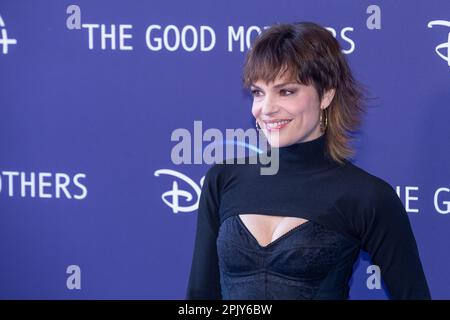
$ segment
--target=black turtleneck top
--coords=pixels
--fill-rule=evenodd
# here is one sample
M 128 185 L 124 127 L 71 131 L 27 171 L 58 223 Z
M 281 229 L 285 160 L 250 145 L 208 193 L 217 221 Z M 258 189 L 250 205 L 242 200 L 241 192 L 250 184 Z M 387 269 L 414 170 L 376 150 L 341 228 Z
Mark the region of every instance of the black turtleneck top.
M 348 299 L 349 283 L 353 270 L 353 266 L 362 249 L 371 255 L 373 264 L 378 266 L 391 299 L 431 299 L 430 294 L 409 220 L 403 204 L 393 188 L 382 179 L 372 175 L 348 161 L 342 165 L 329 158 L 325 152 L 325 134 L 316 139 L 279 148 L 279 169 L 275 175 L 262 175 L 260 169 L 263 165 L 259 161 L 255 164 L 248 160 L 243 164 L 218 163 L 209 168 L 205 176 L 199 203 L 194 250 L 186 299 Z M 259 214 L 305 218 L 307 222 L 292 229 L 266 246 L 261 246 L 240 218 L 239 214 Z

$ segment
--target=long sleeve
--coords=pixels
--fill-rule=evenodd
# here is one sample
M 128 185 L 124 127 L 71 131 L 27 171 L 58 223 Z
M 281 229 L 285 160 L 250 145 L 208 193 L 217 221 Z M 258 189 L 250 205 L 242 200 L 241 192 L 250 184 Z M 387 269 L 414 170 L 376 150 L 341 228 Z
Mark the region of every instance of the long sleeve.
M 391 299 L 431 299 L 429 290 L 419 255 L 417 246 L 407 213 L 400 199 L 393 188 L 386 183 L 374 193 L 375 195 L 374 203 L 367 209 L 365 213 L 361 231 L 362 245 L 362 249 L 366 251 L 371 255 L 373 263 L 379 266 L 381 271 L 381 275 L 387 287 Z
M 216 241 L 218 233 L 219 223 L 218 209 L 220 200 L 219 198 L 218 175 L 215 171 L 217 164 L 207 171 L 202 188 L 199 202 L 194 249 L 189 279 L 186 295 L 186 299 L 206 299 L 210 300 L 221 299 L 220 279 Z

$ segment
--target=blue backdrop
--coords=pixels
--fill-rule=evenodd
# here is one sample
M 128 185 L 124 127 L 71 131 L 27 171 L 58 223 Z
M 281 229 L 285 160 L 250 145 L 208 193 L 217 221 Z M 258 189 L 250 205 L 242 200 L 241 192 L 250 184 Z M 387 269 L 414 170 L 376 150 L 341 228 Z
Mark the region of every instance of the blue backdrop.
M 410 217 L 433 298 L 450 299 L 450 220 L 450 80 L 450 4 L 448 0 L 424 1 L 304 1 L 161 1 L 29 1 L 1 0 L 0 5 L 0 298 L 112 299 L 184 299 L 193 248 L 200 182 L 210 164 L 176 164 L 171 159 L 172 149 L 177 143 L 170 138 L 176 128 L 185 128 L 194 135 L 194 121 L 202 121 L 202 129 L 252 128 L 251 97 L 242 87 L 241 76 L 245 54 L 251 42 L 262 28 L 277 22 L 314 21 L 332 30 L 341 44 L 356 77 L 368 87 L 371 99 L 367 116 L 355 147 L 357 151 L 356 165 L 384 179 L 397 189 Z M 370 257 L 362 253 L 351 282 L 351 299 L 386 299 L 386 291 L 371 284 Z

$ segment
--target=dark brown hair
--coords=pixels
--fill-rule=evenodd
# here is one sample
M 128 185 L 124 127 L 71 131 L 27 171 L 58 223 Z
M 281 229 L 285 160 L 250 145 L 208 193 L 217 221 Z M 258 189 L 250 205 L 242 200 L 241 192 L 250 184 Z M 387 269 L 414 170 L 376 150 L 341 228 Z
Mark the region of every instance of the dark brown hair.
M 266 29 L 256 38 L 247 54 L 244 66 L 243 79 L 244 87 L 248 88 L 257 81 L 272 82 L 279 76 L 284 76 L 301 84 L 314 86 L 321 101 L 325 92 L 330 89 L 335 89 L 335 95 L 331 103 L 325 110 L 328 121 L 325 133 L 326 137 L 326 154 L 338 163 L 343 164 L 343 159 L 348 159 L 354 156 L 354 151 L 349 145 L 352 133 L 358 130 L 361 125 L 363 116 L 365 112 L 364 97 L 365 88 L 355 80 L 349 66 L 338 42 L 328 30 L 317 24 L 310 22 L 299 22 L 288 24 L 276 24 Z

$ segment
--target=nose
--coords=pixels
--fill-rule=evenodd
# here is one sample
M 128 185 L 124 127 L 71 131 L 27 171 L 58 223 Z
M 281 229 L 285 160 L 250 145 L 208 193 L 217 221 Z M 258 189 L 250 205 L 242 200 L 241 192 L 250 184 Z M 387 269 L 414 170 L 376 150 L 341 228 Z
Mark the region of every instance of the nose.
M 268 94 L 264 100 L 261 111 L 263 114 L 267 116 L 278 112 L 279 107 L 277 105 L 277 101 L 272 95 Z

